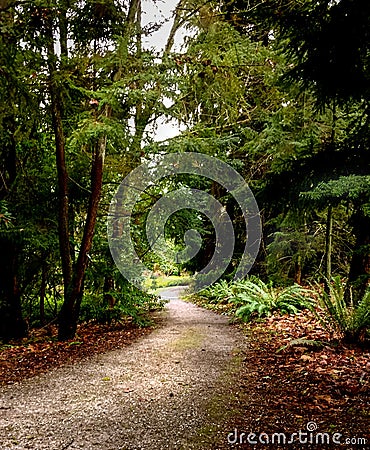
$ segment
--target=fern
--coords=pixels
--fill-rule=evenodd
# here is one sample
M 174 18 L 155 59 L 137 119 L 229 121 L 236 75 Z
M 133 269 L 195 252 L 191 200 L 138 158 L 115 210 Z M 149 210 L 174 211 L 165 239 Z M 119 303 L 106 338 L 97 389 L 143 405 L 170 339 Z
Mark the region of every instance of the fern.
M 244 281 L 242 286 L 243 290 L 233 298 L 231 299 L 238 307 L 235 315 L 245 321 L 249 321 L 254 314 L 259 318 L 271 315 L 275 311 L 288 314 L 295 314 L 300 310 L 306 308 L 313 309 L 313 301 L 306 294 L 313 292 L 307 290 L 296 284 L 285 288 L 274 288 L 271 284 L 269 285 L 258 279 L 253 280 L 248 280 Z
M 370 327 L 370 290 L 366 292 L 361 301 L 355 305 L 353 303 L 347 304 L 345 300 L 345 286 L 338 276 L 329 283 L 329 293 L 323 292 L 320 297 L 321 314 L 318 315 L 321 322 L 329 331 L 336 332 L 341 336 L 344 341 L 353 343 L 357 343 L 362 340 L 366 332 Z
M 285 288 L 281 288 L 273 287 L 271 283 L 267 283 L 256 277 L 251 277 L 242 281 L 228 282 L 223 280 L 208 288 L 203 290 L 199 297 L 204 300 L 209 304 L 216 305 L 230 305 L 228 312 L 233 311 L 237 317 L 244 321 L 248 321 L 255 317 L 259 318 L 266 317 L 277 311 L 281 313 L 294 314 L 305 308 L 313 309 L 313 301 L 310 299 L 312 291 L 304 288 L 296 284 Z

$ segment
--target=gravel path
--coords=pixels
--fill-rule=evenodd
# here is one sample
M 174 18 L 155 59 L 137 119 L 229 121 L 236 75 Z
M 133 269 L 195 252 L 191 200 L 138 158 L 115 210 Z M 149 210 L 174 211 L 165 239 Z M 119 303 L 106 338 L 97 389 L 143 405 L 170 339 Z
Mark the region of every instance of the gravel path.
M 177 299 L 182 288 L 170 288 L 162 292 L 162 296 L 171 300 L 164 312 L 159 313 L 163 316 L 163 325 L 148 336 L 141 339 L 128 347 L 91 358 L 0 389 L 0 449 L 45 449 L 49 450 L 80 449 L 116 450 L 121 449 L 227 449 L 227 435 L 230 431 L 233 415 L 238 414 L 237 385 L 241 349 L 244 337 L 228 325 L 226 318 Z

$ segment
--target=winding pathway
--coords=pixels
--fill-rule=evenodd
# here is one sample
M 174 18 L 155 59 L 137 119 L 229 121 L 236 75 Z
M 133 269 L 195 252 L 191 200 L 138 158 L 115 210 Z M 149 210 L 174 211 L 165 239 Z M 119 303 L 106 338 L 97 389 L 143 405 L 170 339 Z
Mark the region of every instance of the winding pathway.
M 179 300 L 180 288 L 169 288 L 162 292 L 162 296 L 170 300 L 164 311 L 160 313 L 163 319 L 163 325 L 147 336 L 124 348 L 93 357 L 77 363 L 59 368 L 17 384 L 4 387 L 0 391 L 0 450 L 17 449 L 47 450 L 82 449 L 113 450 L 202 449 L 209 450 L 228 448 L 227 436 L 231 429 L 233 416 L 239 413 L 237 397 L 237 383 L 241 348 L 244 344 L 244 337 L 229 326 L 226 318 Z

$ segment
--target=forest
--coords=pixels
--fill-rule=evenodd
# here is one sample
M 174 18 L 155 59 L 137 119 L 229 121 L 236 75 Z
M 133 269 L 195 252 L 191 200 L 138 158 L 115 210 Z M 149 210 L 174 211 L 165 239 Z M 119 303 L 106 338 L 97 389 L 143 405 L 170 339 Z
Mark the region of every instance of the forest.
M 187 173 L 164 178 L 147 188 L 133 210 L 131 222 L 137 252 L 149 270 L 163 276 L 182 275 L 190 276 L 205 267 L 212 256 L 216 239 L 210 218 L 186 207 L 175 213 L 165 224 L 166 243 L 175 251 L 183 250 L 185 230 L 194 229 L 203 237 L 201 248 L 193 259 L 183 263 L 167 259 L 162 253 L 152 251 L 145 234 L 145 223 L 151 208 L 166 192 L 188 186 L 203 190 L 220 202 L 231 218 L 235 236 L 235 250 L 220 283 L 206 290 L 202 298 L 223 298 L 226 289 L 239 293 L 239 315 L 245 319 L 271 312 L 256 296 L 256 292 L 290 291 L 284 312 L 307 307 L 305 289 L 318 288 L 329 323 L 336 324 L 346 340 L 362 344 L 369 338 L 370 224 L 370 144 L 369 135 L 370 53 L 369 49 L 370 5 L 367 0 L 317 0 L 215 1 L 181 0 L 174 6 L 166 41 L 160 48 L 153 37 L 164 23 L 145 20 L 145 3 L 140 1 L 0 0 L 0 338 L 5 342 L 26 336 L 31 329 L 57 324 L 59 341 L 73 339 L 79 323 L 94 320 L 107 323 L 128 316 L 137 324 L 145 323 L 145 313 L 160 304 L 154 293 L 135 287 L 126 280 L 115 265 L 108 244 L 106 225 L 110 202 L 123 178 L 145 161 L 156 162 L 163 154 L 196 152 L 222 160 L 241 174 L 256 198 L 260 212 L 262 235 L 258 256 L 246 279 L 236 286 L 232 280 L 247 238 L 242 212 L 229 193 L 217 182 Z M 173 137 L 160 140 L 156 133 L 162 125 L 177 129 Z

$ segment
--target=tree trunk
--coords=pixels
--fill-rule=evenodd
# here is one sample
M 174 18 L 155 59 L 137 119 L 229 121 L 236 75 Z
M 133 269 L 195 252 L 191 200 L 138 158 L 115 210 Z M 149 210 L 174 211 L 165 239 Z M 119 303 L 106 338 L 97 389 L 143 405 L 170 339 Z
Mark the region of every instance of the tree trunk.
M 114 280 L 111 274 L 106 274 L 104 280 L 104 285 L 103 289 L 104 295 L 104 300 L 107 305 L 111 310 L 113 308 L 116 302 L 116 301 L 112 294 L 111 293 L 114 289 Z
M 302 280 L 302 257 L 299 253 L 297 256 L 296 264 L 295 262 L 294 278 L 294 282 L 298 284 L 301 284 Z
M 106 143 L 106 137 L 100 138 L 95 149 L 91 175 L 91 192 L 84 231 L 76 265 L 73 271 L 70 247 L 69 206 L 68 177 L 65 152 L 65 141 L 62 117 L 62 108 L 63 104 L 61 94 L 56 81 L 57 70 L 56 65 L 57 57 L 54 50 L 54 41 L 52 23 L 52 18 L 50 15 L 48 30 L 48 59 L 50 75 L 50 93 L 52 109 L 52 115 L 56 149 L 56 159 L 58 178 L 59 210 L 59 242 L 62 265 L 64 288 L 64 301 L 59 316 L 59 322 L 58 339 L 65 340 L 73 338 L 76 332 L 78 319 L 83 293 L 83 287 L 88 258 L 88 253 L 91 249 L 102 186 L 102 180 Z M 62 50 L 66 51 L 65 36 L 62 40 Z M 63 24 L 62 19 L 59 24 Z
M 332 276 L 332 267 L 331 263 L 332 251 L 332 238 L 333 216 L 333 208 L 330 204 L 328 207 L 327 216 L 326 230 L 325 249 L 325 289 L 328 294 L 330 291 L 329 287 Z
M 27 327 L 22 315 L 21 301 L 17 278 L 17 271 L 18 249 L 16 244 L 8 239 L 10 238 L 6 236 L 0 238 L 0 247 L 1 249 L 0 256 L 0 338 L 6 342 L 13 338 L 20 338 L 27 335 Z
M 45 299 L 46 295 L 47 279 L 47 268 L 48 268 L 46 260 L 47 255 L 43 255 L 44 260 L 42 262 L 42 266 L 41 271 L 42 269 L 41 277 L 40 298 L 40 303 L 39 307 L 40 313 L 40 321 L 42 325 L 45 325 L 46 321 L 45 314 Z
M 56 154 L 56 162 L 58 182 L 58 230 L 59 244 L 62 266 L 64 293 L 68 295 L 69 290 L 72 278 L 72 263 L 70 249 L 69 216 L 69 200 L 68 177 L 65 153 L 65 141 L 62 117 L 62 107 L 63 103 L 61 95 L 60 89 L 57 83 L 57 72 L 56 63 L 57 57 L 54 50 L 54 41 L 52 23 L 52 17 L 49 17 L 49 23 L 47 28 L 48 46 L 49 86 L 52 111 L 52 120 L 54 133 Z
M 75 334 L 77 321 L 75 311 L 75 306 L 77 299 L 75 286 L 74 288 L 76 276 L 73 276 L 72 259 L 70 249 L 69 206 L 68 172 L 67 171 L 65 149 L 65 141 L 62 114 L 63 103 L 60 89 L 57 80 L 57 56 L 54 49 L 53 18 L 51 10 L 48 19 L 48 24 L 46 30 L 48 41 L 49 90 L 50 94 L 52 111 L 52 120 L 54 132 L 56 153 L 56 162 L 58 181 L 58 198 L 59 202 L 58 213 L 59 218 L 58 225 L 58 231 L 59 245 L 62 264 L 63 281 L 64 289 L 64 301 L 60 312 L 59 321 L 59 339 L 63 340 L 73 338 Z M 77 288 L 78 293 L 83 290 Z M 63 44 L 64 51 L 66 51 L 65 45 Z M 59 23 L 63 23 L 62 19 Z
M 91 248 L 95 227 L 102 187 L 103 170 L 106 147 L 106 136 L 101 136 L 94 149 L 91 176 L 91 192 L 83 236 L 73 274 L 72 267 L 71 254 L 69 249 L 70 237 L 69 226 L 68 177 L 65 158 L 64 138 L 62 119 L 62 99 L 54 81 L 56 69 L 52 27 L 49 29 L 49 66 L 51 82 L 50 87 L 50 93 L 52 101 L 53 121 L 56 143 L 59 192 L 60 203 L 59 216 L 60 227 L 59 235 L 64 281 L 64 301 L 59 316 L 59 325 L 58 336 L 60 340 L 66 340 L 74 337 L 76 331 L 83 291 L 84 278 L 88 262 L 88 254 Z M 137 39 L 142 38 L 137 35 L 141 31 L 139 26 L 141 9 L 141 0 L 130 0 L 126 21 L 126 29 L 124 35 L 128 44 L 130 37 L 136 33 Z M 141 139 L 146 124 L 150 117 L 148 112 L 143 113 L 139 108 L 137 120 L 138 124 L 143 126 L 137 126 L 137 137 Z M 64 44 L 62 49 L 67 53 L 65 34 L 59 33 Z M 111 109 L 107 106 L 104 113 L 107 118 L 111 115 Z M 151 113 L 153 108 L 145 108 Z M 138 51 L 140 51 L 140 44 L 138 40 Z M 60 27 L 64 22 L 60 21 Z M 118 73 L 117 82 L 120 76 Z
M 165 47 L 164 52 L 164 56 L 168 56 L 169 55 L 174 44 L 174 40 L 176 32 L 177 32 L 181 25 L 183 21 L 181 18 L 181 12 L 184 8 L 184 0 L 180 0 L 175 10 L 174 21 L 169 34 Z
M 67 340 L 73 338 L 76 332 L 81 302 L 83 295 L 83 287 L 85 274 L 88 263 L 88 254 L 92 246 L 92 244 L 102 187 L 104 162 L 106 146 L 106 136 L 100 138 L 96 146 L 95 151 L 91 174 L 91 191 L 84 232 L 71 285 L 65 295 L 64 302 L 59 315 L 59 325 L 58 336 L 59 340 Z M 110 115 L 110 110 L 108 110 L 106 115 Z
M 346 300 L 349 304 L 351 297 L 351 291 L 354 302 L 358 303 L 362 298 L 370 284 L 370 217 L 364 214 L 364 213 L 360 208 L 354 213 L 353 220 L 353 231 L 356 237 L 356 242 L 351 261 L 347 287 L 346 290 Z

